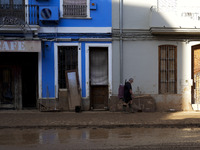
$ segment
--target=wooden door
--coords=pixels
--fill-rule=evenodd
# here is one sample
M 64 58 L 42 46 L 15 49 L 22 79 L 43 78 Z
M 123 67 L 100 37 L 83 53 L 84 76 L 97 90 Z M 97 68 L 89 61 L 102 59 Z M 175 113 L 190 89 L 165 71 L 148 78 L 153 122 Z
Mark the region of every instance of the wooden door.
M 66 78 L 66 86 L 68 90 L 68 98 L 69 106 L 69 110 L 73 110 L 74 111 L 76 107 L 77 106 L 81 106 L 81 98 L 80 87 L 78 74 L 77 70 L 69 70 L 71 71 L 67 70 L 69 71 L 65 71 L 66 75 L 65 74 Z
M 7 107 L 5 108 L 9 107 L 14 108 L 14 90 L 12 70 L 10 67 L 4 66 L 6 67 L 0 67 L 0 94 L 1 92 L 0 97 L 1 108 L 2 107 Z
M 108 48 L 101 48 L 93 47 L 95 48 L 90 48 L 90 93 L 91 107 L 94 109 L 103 109 L 107 108 L 108 104 Z
M 22 99 L 21 94 L 22 94 L 21 87 L 21 68 L 16 65 L 0 65 L 0 108 L 5 109 L 20 109 L 22 108 L 21 103 Z
M 192 92 L 192 104 L 200 104 L 200 45 L 196 46 L 193 46 L 192 49 L 192 77 L 193 81 Z

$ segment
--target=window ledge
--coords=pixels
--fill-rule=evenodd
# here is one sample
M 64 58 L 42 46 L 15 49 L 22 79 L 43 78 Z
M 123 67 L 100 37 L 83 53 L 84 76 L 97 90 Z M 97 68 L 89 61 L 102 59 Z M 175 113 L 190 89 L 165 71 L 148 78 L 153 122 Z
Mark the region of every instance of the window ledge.
M 35 33 L 36 35 L 40 27 L 39 25 L 30 25 L 27 27 L 23 29 L 16 25 L 4 25 L 4 26 L 0 28 L 0 32 L 7 33 L 18 33 L 26 31 L 24 29 L 28 29 L 29 30 Z
M 199 36 L 200 32 L 200 28 L 171 28 L 167 27 L 169 28 L 165 27 L 151 27 L 150 30 L 151 33 L 156 35 L 157 34 L 171 34 L 175 35 L 180 34 L 189 35 L 196 34 L 194 35 L 198 34 Z
M 93 18 L 89 17 L 61 17 L 61 19 L 88 19 L 89 20 Z

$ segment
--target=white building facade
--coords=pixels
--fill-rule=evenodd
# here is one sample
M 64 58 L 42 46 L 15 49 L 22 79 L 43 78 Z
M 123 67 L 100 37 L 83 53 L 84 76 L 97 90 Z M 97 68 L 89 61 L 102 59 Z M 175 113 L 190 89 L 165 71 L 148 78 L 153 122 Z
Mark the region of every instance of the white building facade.
M 200 2 L 193 0 L 189 2 L 185 0 L 143 0 L 139 1 L 135 0 L 112 0 L 112 6 L 113 48 L 113 63 L 112 61 L 113 67 L 113 96 L 117 96 L 119 84 L 124 83 L 125 79 L 132 77 L 134 78 L 133 91 L 136 94 L 149 95 L 156 101 L 156 111 L 166 111 L 170 109 L 181 110 L 195 110 L 199 109 L 200 97 L 200 10 L 199 12 Z

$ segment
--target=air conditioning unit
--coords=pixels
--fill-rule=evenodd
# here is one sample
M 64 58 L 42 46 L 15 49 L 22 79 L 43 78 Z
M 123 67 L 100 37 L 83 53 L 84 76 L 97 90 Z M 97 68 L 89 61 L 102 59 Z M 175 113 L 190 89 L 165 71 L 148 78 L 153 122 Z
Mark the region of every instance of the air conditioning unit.
M 59 12 L 58 7 L 54 6 L 40 6 L 39 9 L 39 20 L 42 21 L 58 21 L 59 19 Z

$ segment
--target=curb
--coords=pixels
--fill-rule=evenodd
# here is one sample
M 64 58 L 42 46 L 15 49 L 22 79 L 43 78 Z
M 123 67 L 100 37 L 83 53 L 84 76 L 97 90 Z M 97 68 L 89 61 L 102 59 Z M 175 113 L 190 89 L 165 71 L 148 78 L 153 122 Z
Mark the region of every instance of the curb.
M 108 129 L 117 128 L 127 128 L 125 127 L 134 128 L 200 128 L 200 124 L 197 123 L 193 124 L 189 123 L 191 124 L 125 124 L 107 125 L 31 125 L 23 126 L 25 125 L 13 126 L 0 126 L 0 129 L 38 129 L 43 128 L 47 129 L 52 128 L 68 128 L 66 129 L 75 128 L 79 128 L 77 129 L 86 128 L 110 128 Z

